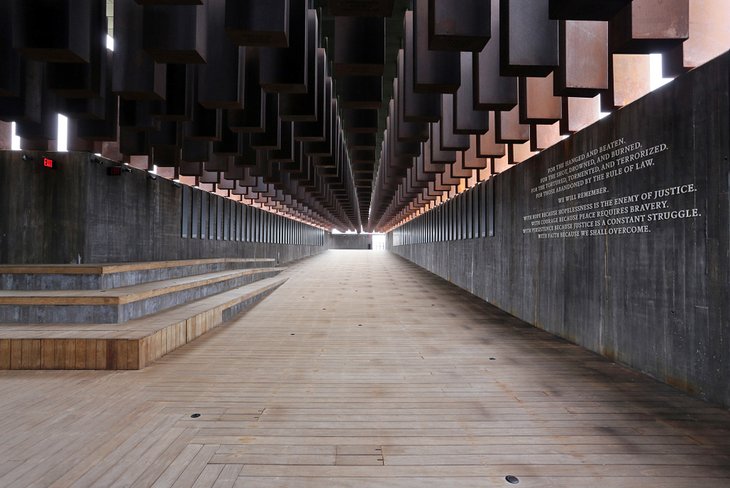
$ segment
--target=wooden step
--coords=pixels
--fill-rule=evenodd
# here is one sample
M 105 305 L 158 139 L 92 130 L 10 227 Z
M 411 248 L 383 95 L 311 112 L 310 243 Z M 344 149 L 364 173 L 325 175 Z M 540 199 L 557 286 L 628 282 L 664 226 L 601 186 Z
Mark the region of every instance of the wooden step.
M 116 288 L 213 272 L 239 269 L 276 267 L 276 260 L 271 258 L 218 258 L 212 259 L 178 260 L 147 262 L 92 264 L 76 264 L 0 265 L 0 290 L 95 290 Z
M 272 277 L 281 272 L 284 268 L 255 268 L 249 269 L 216 272 L 105 290 L 44 290 L 32 291 L 4 290 L 0 291 L 0 323 L 121 323 L 160 311 L 175 306 L 219 293 L 263 279 Z
M 173 350 L 193 340 L 245 311 L 270 294 L 285 282 L 286 278 L 269 278 L 222 293 L 119 325 L 105 324 L 40 324 L 0 325 L 0 369 L 97 369 L 116 370 L 141 369 Z

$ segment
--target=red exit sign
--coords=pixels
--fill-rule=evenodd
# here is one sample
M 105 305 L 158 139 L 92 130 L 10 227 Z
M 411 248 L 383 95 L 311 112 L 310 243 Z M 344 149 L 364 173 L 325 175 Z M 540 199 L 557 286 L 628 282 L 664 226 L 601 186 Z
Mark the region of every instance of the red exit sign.
M 43 159 L 43 166 L 50 169 L 55 169 L 56 167 L 56 161 L 55 161 L 52 159 L 45 157 Z

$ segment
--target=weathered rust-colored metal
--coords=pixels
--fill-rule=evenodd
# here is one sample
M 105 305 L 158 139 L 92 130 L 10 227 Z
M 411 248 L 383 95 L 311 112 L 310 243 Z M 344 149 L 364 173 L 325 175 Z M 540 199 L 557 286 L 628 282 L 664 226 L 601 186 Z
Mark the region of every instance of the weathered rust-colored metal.
M 114 17 L 117 25 L 124 25 L 124 29 L 118 29 L 115 33 L 116 43 L 113 60 L 113 91 L 123 98 L 132 99 L 164 100 L 166 94 L 166 75 L 167 71 L 165 65 L 156 63 L 143 49 L 143 7 L 139 5 L 133 0 L 116 0 L 114 4 Z
M 663 51 L 663 75 L 667 77 L 675 77 L 690 69 L 697 67 L 727 51 L 730 44 L 730 30 L 727 26 L 730 22 L 730 10 L 726 1 L 722 0 L 692 0 L 689 4 L 689 38 L 682 43 Z
M 568 134 L 579 131 L 600 119 L 601 115 L 600 96 L 591 98 L 567 97 L 563 98 L 563 116 L 560 122 L 560 132 L 563 134 Z
M 3 61 L 0 64 L 0 97 L 15 97 L 19 96 L 22 84 L 21 75 L 21 56 L 13 47 L 13 25 L 12 8 L 13 6 L 11 2 L 0 2 L 0 59 Z
M 378 110 L 374 109 L 343 109 L 342 115 L 346 132 L 351 133 L 357 133 L 362 132 L 369 133 L 373 133 L 377 132 L 378 126 Z
M 47 23 L 47 12 L 58 12 L 49 39 L 29 39 L 27 26 L 33 2 L 11 0 L 0 7 L 0 43 L 0 120 L 15 121 L 24 148 L 52 148 L 56 134 L 56 112 L 69 116 L 69 148 L 98 152 L 107 141 L 121 160 L 140 160 L 139 166 L 167 165 L 166 174 L 191 177 L 212 191 L 326 224 L 382 229 L 433 208 L 431 202 L 450 198 L 489 175 L 503 170 L 599 119 L 601 109 L 611 110 L 631 102 L 649 91 L 648 57 L 634 53 L 663 50 L 665 66 L 677 74 L 706 60 L 730 44 L 730 34 L 716 28 L 727 9 L 719 0 L 607 0 L 592 2 L 569 0 L 415 0 L 410 11 L 406 2 L 350 0 L 317 1 L 123 0 L 115 1 L 115 52 L 104 50 L 105 16 L 103 0 L 60 0 L 37 19 Z M 65 39 L 56 39 L 72 25 L 78 28 Z
M 439 120 L 440 116 L 440 98 L 438 94 L 432 93 L 416 93 L 414 86 L 414 58 L 415 54 L 413 26 L 414 20 L 413 12 L 407 11 L 404 17 L 404 53 L 402 62 L 403 66 L 399 68 L 399 72 L 403 74 L 399 78 L 403 85 L 403 102 L 404 120 L 410 122 L 434 122 Z
M 445 171 L 441 175 L 441 183 L 444 185 L 450 186 L 450 190 L 453 190 L 453 187 L 460 184 L 461 182 L 460 178 L 453 175 L 452 170 L 453 165 L 445 165 Z
M 148 154 L 150 157 L 151 164 L 168 167 L 169 166 L 175 166 L 179 164 L 181 157 L 181 148 L 182 140 L 180 127 L 175 121 L 161 121 L 159 130 L 150 131 L 149 136 L 149 149 Z
M 94 142 L 78 137 L 77 125 L 78 121 L 70 118 L 67 123 L 67 149 L 70 151 L 79 151 L 94 152 Z
M 106 78 L 111 72 L 106 64 L 111 63 L 111 57 L 101 42 L 89 42 L 89 57 L 88 62 L 74 63 L 61 63 L 53 62 L 48 64 L 48 88 L 60 96 L 77 99 L 86 98 L 103 97 L 106 89 Z M 106 14 L 103 1 L 94 0 L 89 3 L 88 20 L 88 37 L 94 40 L 105 39 L 107 34 Z M 0 69 L 0 92 L 2 92 L 3 78 L 2 73 L 15 74 L 14 81 L 19 82 L 19 67 L 17 54 L 13 53 L 8 60 L 9 66 L 4 68 L 4 57 Z M 6 26 L 9 30 L 4 36 L 12 33 L 12 27 Z M 11 16 L 7 16 L 6 22 L 11 20 Z M 104 118 L 103 114 L 98 118 Z
M 307 93 L 296 94 L 283 93 L 279 95 L 279 116 L 281 120 L 303 122 L 316 122 L 318 107 L 318 95 L 322 96 L 319 91 L 323 86 L 319 82 L 319 77 L 323 77 L 325 69 L 324 58 L 318 55 L 319 43 L 319 30 L 316 12 L 310 8 L 307 13 L 307 19 L 308 25 L 306 46 L 307 54 Z
M 279 48 L 263 47 L 259 48 L 260 53 L 259 66 L 259 81 L 262 88 L 267 91 L 282 93 L 307 93 L 308 65 L 307 33 L 309 28 L 307 2 L 306 0 L 289 0 L 289 20 L 288 47 Z
M 414 91 L 418 93 L 453 93 L 458 89 L 460 82 L 460 71 L 459 67 L 460 57 L 459 52 L 440 51 L 429 49 L 429 0 L 413 0 L 413 32 L 414 66 L 413 76 L 414 84 Z
M 338 80 L 338 93 L 340 97 L 343 108 L 366 109 L 379 109 L 382 104 L 383 91 L 382 78 L 377 76 L 349 76 Z
M 243 109 L 245 89 L 245 69 L 246 65 L 245 56 L 246 50 L 233 42 L 225 33 L 226 9 L 226 0 L 208 0 L 206 8 L 207 23 L 206 36 L 206 62 L 197 66 L 197 95 L 198 103 L 207 108 L 234 109 Z
M 58 0 L 51 2 L 40 0 L 9 0 L 4 3 L 12 3 L 11 10 L 13 48 L 26 58 L 41 61 L 59 63 L 90 63 L 92 58 L 92 44 L 98 41 L 94 36 L 94 31 L 98 30 L 94 13 L 103 8 L 103 0 Z M 91 24 L 96 24 L 94 29 Z
M 609 69 L 613 74 L 609 79 L 609 89 L 601 93 L 601 102 L 603 111 L 610 111 L 628 104 L 646 94 L 650 91 L 651 82 L 650 75 L 650 60 L 648 55 L 614 54 L 609 59 Z
M 497 129 L 496 130 L 495 112 L 489 112 L 488 116 L 490 128 L 487 132 L 479 136 L 477 140 L 477 156 L 486 158 L 495 157 L 503 157 L 506 153 L 506 149 L 504 143 L 498 143 L 496 139 Z
M 204 0 L 134 0 L 141 5 L 202 5 L 205 3 Z
M 562 100 L 560 96 L 553 96 L 554 83 L 552 73 L 545 77 L 524 77 L 520 78 L 519 106 L 520 110 L 520 121 L 523 123 L 539 123 L 546 124 L 555 122 L 561 119 L 562 115 Z
M 239 0 L 237 1 L 226 1 L 225 22 L 225 31 L 232 41 L 242 46 L 252 46 L 285 48 L 289 46 L 289 18 L 290 0 L 268 0 L 264 2 L 256 0 Z
M 485 157 L 480 157 L 478 153 L 478 148 L 479 144 L 478 141 L 481 136 L 477 135 L 471 135 L 469 139 L 469 148 L 462 153 L 463 163 L 463 167 L 466 169 L 473 169 L 478 170 L 486 168 L 488 164 L 488 159 Z
M 186 139 L 197 141 L 213 141 L 220 140 L 222 136 L 223 118 L 223 110 L 217 109 L 208 109 L 203 107 L 199 104 L 194 104 L 192 108 L 191 120 L 183 124 L 183 134 Z
M 543 150 L 557 143 L 562 139 L 561 132 L 560 121 L 552 124 L 532 124 L 530 127 L 530 144 L 529 149 L 534 152 Z
M 181 162 L 201 162 L 210 160 L 212 153 L 212 143 L 208 141 L 202 141 L 187 139 L 183 139 L 181 151 Z
M 531 145 L 530 141 L 523 143 L 513 143 L 508 146 L 508 158 L 509 164 L 517 164 L 523 162 L 533 156 L 536 152 L 531 149 Z
M 689 0 L 634 0 L 626 6 L 609 22 L 609 40 L 611 52 L 625 54 L 649 54 L 679 45 L 689 37 Z
M 203 5 L 145 5 L 143 9 L 143 49 L 156 63 L 172 63 L 191 64 L 206 63 L 207 55 L 207 8 Z
M 229 164 L 233 157 L 229 155 L 225 154 L 217 153 L 212 153 L 210 157 L 204 164 L 204 169 L 209 172 L 214 171 L 218 172 L 227 171 L 229 167 Z
M 497 143 L 518 143 L 527 142 L 530 136 L 529 131 L 529 125 L 520 122 L 520 112 L 519 105 L 513 109 L 508 111 L 495 112 L 495 130 L 496 128 L 495 139 Z
M 165 100 L 155 105 L 156 110 L 153 110 L 153 115 L 161 120 L 169 120 L 182 122 L 191 120 L 191 118 L 196 95 L 195 90 L 195 66 L 188 64 L 166 64 L 167 70 L 166 81 L 167 79 L 166 95 Z
M 401 49 L 398 54 L 397 59 L 397 67 L 398 77 L 393 80 L 394 86 L 393 92 L 394 94 L 394 104 L 390 114 L 392 118 L 398 140 L 409 141 L 424 141 L 428 140 L 428 124 L 424 122 L 419 122 L 407 121 L 405 117 L 405 92 L 404 87 L 405 81 L 403 77 L 404 69 L 404 51 Z
M 456 150 L 444 150 L 441 140 L 441 122 L 437 122 L 431 125 L 430 138 L 429 142 L 431 155 L 431 161 L 438 164 L 444 164 L 449 165 L 454 163 L 456 159 Z
M 12 98 L 8 108 L 15 111 L 21 118 L 16 119 L 16 135 L 21 137 L 21 149 L 31 149 L 48 150 L 52 140 L 56 138 L 57 126 L 57 115 L 53 109 L 56 102 L 56 97 L 46 89 L 46 65 L 40 62 L 26 61 L 26 80 L 30 82 L 32 91 L 26 92 L 24 98 Z M 38 96 L 35 100 L 26 98 L 29 96 Z
M 265 93 L 266 104 L 265 102 L 266 109 L 264 125 L 265 123 L 264 132 L 251 133 L 251 146 L 257 149 L 277 149 L 280 147 L 281 135 L 281 124 L 278 115 L 278 95 L 274 93 Z
M 277 149 L 270 150 L 268 154 L 268 161 L 272 163 L 293 163 L 295 159 L 295 147 L 293 133 L 293 122 L 281 121 L 281 134 L 280 147 Z
M 457 91 L 453 96 L 453 120 L 452 129 L 455 134 L 480 134 L 488 130 L 488 120 L 486 111 L 476 109 L 475 104 L 476 88 L 479 82 L 478 78 L 479 74 L 477 68 L 473 63 L 473 54 L 469 52 L 461 52 L 461 85 Z
M 203 170 L 202 166 L 203 162 L 193 162 L 182 160 L 179 167 L 179 174 L 183 176 L 202 176 L 202 172 Z
M 428 23 L 429 48 L 434 50 L 463 51 L 479 52 L 484 48 L 491 35 L 489 18 L 491 13 L 489 1 L 481 0 L 429 0 Z
M 76 119 L 76 135 L 80 138 L 89 141 L 101 142 L 104 141 L 116 141 L 118 132 L 118 97 L 112 94 L 110 88 L 110 83 L 107 83 L 107 89 L 103 95 L 97 99 L 100 103 L 104 105 L 104 119 L 80 118 Z
M 12 146 L 12 127 L 11 123 L 5 122 L 0 121 L 0 149 L 5 150 L 10 150 Z
M 17 122 L 21 121 L 40 122 L 42 117 L 46 64 L 36 61 L 21 59 L 19 76 L 21 81 L 20 85 L 20 89 L 17 95 L 3 98 L 0 104 L 0 119 L 5 120 L 9 122 L 13 121 Z
M 500 72 L 501 67 L 500 58 L 500 47 L 502 43 L 499 11 L 500 7 L 499 0 L 491 0 L 490 28 L 491 32 L 491 38 L 480 52 L 473 54 L 473 64 L 476 80 L 474 87 L 474 108 L 482 110 L 507 110 L 513 108 L 517 102 L 517 78 L 509 76 L 502 76 Z
M 347 141 L 348 147 L 351 149 L 373 149 L 376 147 L 375 140 L 375 134 L 364 132 L 366 133 L 355 133 L 351 134 Z
M 558 49 L 558 37 L 559 33 L 558 22 L 549 18 L 549 0 L 500 0 L 500 26 L 501 74 L 512 76 L 545 76 L 558 66 L 559 62 Z
M 217 184 L 219 181 L 219 173 L 212 171 L 207 171 L 203 168 L 202 174 L 198 180 L 202 183 Z
M 318 70 L 317 87 L 317 98 L 315 118 L 316 120 L 312 122 L 297 122 L 294 127 L 294 136 L 296 141 L 303 141 L 320 142 L 325 140 L 328 130 L 328 125 L 330 117 L 330 109 L 332 102 L 332 81 L 327 72 L 327 58 L 324 49 L 320 48 L 317 51 L 317 66 Z
M 159 129 L 159 121 L 153 116 L 153 112 L 157 110 L 156 106 L 158 102 L 140 101 L 120 99 L 119 104 L 119 124 L 120 128 L 132 131 L 142 131 L 155 130 Z
M 394 6 L 394 0 L 328 0 L 328 7 L 331 16 L 349 16 L 366 17 L 370 16 L 379 17 L 388 17 L 392 15 Z
M 593 96 L 608 88 L 609 78 L 608 23 L 598 21 L 569 21 L 560 21 L 560 64 L 555 73 L 555 93 L 564 96 L 578 96 L 582 97 Z
M 128 158 L 139 155 L 147 155 L 149 151 L 149 134 L 145 131 L 141 131 L 120 127 L 119 134 L 119 141 L 120 151 Z
M 464 151 L 457 152 L 457 157 L 455 163 L 450 166 L 451 175 L 458 178 L 471 178 L 473 174 L 473 169 L 466 167 L 464 156 Z
M 459 151 L 464 150 L 469 146 L 469 134 L 456 134 L 454 131 L 455 120 L 453 95 L 445 93 L 442 97 L 442 119 L 439 125 L 440 129 L 440 146 L 442 150 L 455 150 Z
M 378 17 L 336 17 L 334 21 L 334 36 L 335 40 L 333 60 L 333 74 L 335 78 L 346 76 L 383 76 L 385 60 L 385 19 Z
M 584 20 L 607 21 L 614 17 L 620 10 L 633 0 L 593 0 L 589 2 L 582 0 L 550 0 L 549 9 L 549 14 L 551 19 L 572 20 Z

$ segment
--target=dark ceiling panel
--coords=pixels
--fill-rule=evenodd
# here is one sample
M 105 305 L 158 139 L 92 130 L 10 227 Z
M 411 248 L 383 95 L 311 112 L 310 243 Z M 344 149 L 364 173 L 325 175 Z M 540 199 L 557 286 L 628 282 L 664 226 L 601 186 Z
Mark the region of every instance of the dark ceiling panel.
M 257 0 L 238 0 L 236 1 L 226 1 L 225 22 L 225 30 L 232 41 L 242 46 L 276 47 L 285 48 L 289 46 L 289 14 L 290 4 L 289 0 L 268 0 L 264 2 Z
M 430 49 L 454 51 L 467 51 L 478 52 L 482 50 L 490 38 L 490 19 L 491 11 L 489 1 L 481 0 L 429 0 L 428 32 Z
M 104 50 L 104 0 L 7 0 L 0 7 L 0 120 L 16 121 L 23 148 L 49 149 L 55 137 L 56 112 L 69 116 L 70 148 L 92 151 L 108 140 L 109 153 L 141 166 L 157 163 L 177 168 L 165 174 L 196 175 L 209 191 L 226 190 L 274 210 L 330 228 L 387 230 L 427 208 L 428 203 L 455 197 L 466 179 L 488 178 L 496 158 L 506 157 L 513 164 L 530 155 L 525 147 L 541 148 L 596 119 L 600 103 L 611 108 L 643 93 L 647 64 L 619 54 L 672 49 L 674 66 L 685 65 L 675 56 L 689 32 L 688 0 L 607 0 L 588 2 L 573 0 L 215 0 L 115 0 L 115 52 Z M 41 25 L 50 24 L 46 38 L 31 36 L 30 14 Z
M 329 14 L 333 16 L 345 16 L 368 17 L 374 16 L 379 17 L 388 17 L 392 15 L 394 6 L 394 0 L 328 0 Z

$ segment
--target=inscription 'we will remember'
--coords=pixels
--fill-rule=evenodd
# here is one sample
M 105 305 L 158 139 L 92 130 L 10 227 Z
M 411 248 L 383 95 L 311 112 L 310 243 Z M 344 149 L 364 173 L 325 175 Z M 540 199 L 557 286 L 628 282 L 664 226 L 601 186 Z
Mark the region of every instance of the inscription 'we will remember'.
M 623 137 L 550 167 L 537 186 L 531 188 L 531 194 L 537 201 L 555 194 L 559 207 L 523 216 L 523 234 L 534 234 L 541 239 L 568 238 L 614 235 L 651 233 L 653 223 L 681 219 L 693 219 L 701 216 L 699 210 L 693 206 L 686 208 L 676 200 L 683 195 L 692 195 L 699 190 L 694 182 L 680 183 L 675 185 L 652 189 L 624 196 L 612 197 L 607 186 L 596 186 L 613 179 L 655 168 L 661 165 L 661 155 L 670 149 L 665 143 L 646 146 L 640 142 L 627 142 Z

